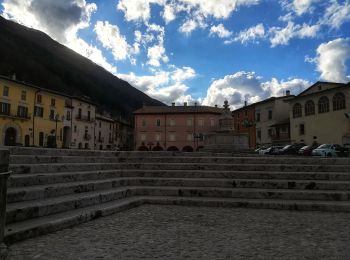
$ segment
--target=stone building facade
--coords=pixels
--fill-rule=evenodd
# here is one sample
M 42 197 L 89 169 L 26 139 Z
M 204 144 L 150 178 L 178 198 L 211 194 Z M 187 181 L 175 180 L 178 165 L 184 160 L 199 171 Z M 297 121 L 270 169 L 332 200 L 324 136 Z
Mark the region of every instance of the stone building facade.
M 255 148 L 256 146 L 256 137 L 255 116 L 255 104 L 252 104 L 248 105 L 246 104 L 242 107 L 232 111 L 232 115 L 234 119 L 234 128 L 237 133 L 239 133 L 248 134 L 249 140 L 249 148 Z
M 320 144 L 325 143 L 336 143 L 342 145 L 346 145 L 350 146 L 350 84 L 322 82 L 317 82 L 291 100 L 290 102 L 291 106 L 290 115 L 291 137 L 292 142 L 304 142 L 311 145 L 314 141 Z
M 195 105 L 193 106 L 188 106 L 185 102 L 184 106 L 175 106 L 175 103 L 171 106 L 146 106 L 134 112 L 135 118 L 135 135 L 134 146 L 136 150 L 169 150 L 194 151 L 203 147 L 204 143 L 204 135 L 215 131 L 218 126 L 218 120 L 222 112 L 222 108 Z

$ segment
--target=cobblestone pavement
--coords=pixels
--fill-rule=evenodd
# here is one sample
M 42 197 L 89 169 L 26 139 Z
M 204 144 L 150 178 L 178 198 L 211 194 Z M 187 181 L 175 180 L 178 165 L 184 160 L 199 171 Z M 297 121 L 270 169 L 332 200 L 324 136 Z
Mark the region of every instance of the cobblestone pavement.
M 31 239 L 10 246 L 9 259 L 114 259 L 284 259 L 350 259 L 350 214 L 342 213 L 308 212 L 229 208 L 207 208 L 195 207 L 143 205 L 143 206 L 119 213 L 51 234 Z

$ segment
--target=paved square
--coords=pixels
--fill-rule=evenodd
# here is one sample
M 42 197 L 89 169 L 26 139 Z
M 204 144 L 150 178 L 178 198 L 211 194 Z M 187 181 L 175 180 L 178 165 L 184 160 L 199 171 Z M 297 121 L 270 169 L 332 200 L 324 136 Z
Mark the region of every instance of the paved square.
M 287 211 L 233 208 L 215 208 L 172 206 L 143 205 L 143 206 L 119 213 L 51 234 L 31 239 L 15 244 L 10 247 L 9 259 L 62 259 L 66 260 L 71 259 L 299 259 L 350 259 L 350 214 L 344 213 Z

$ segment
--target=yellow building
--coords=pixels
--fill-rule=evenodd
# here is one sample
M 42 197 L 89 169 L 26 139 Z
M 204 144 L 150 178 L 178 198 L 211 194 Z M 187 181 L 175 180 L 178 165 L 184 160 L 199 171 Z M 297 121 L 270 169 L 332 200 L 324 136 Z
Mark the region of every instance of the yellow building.
M 350 86 L 349 84 L 322 82 L 317 82 L 300 94 L 291 100 L 290 123 L 291 138 L 292 142 L 303 142 L 307 144 L 311 144 L 315 142 L 319 144 L 328 143 L 336 143 L 342 145 L 350 145 Z
M 56 143 L 59 148 L 62 146 L 63 132 L 63 126 L 65 102 L 66 96 L 62 94 L 18 81 L 14 78 L 0 76 L 0 130 L 1 136 L 0 141 L 0 145 L 46 146 L 50 145 L 47 141 L 57 139 Z

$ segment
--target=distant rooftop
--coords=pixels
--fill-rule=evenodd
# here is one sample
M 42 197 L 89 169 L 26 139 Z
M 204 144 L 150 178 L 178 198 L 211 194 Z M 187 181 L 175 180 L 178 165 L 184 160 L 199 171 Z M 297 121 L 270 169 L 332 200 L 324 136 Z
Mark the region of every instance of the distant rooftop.
M 134 114 L 175 114 L 196 113 L 203 113 L 220 114 L 223 112 L 223 108 L 206 106 L 188 106 L 186 105 L 182 106 L 178 106 L 172 105 L 174 106 L 145 106 L 142 108 L 135 111 L 134 110 Z

